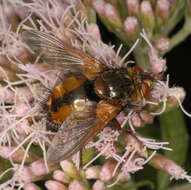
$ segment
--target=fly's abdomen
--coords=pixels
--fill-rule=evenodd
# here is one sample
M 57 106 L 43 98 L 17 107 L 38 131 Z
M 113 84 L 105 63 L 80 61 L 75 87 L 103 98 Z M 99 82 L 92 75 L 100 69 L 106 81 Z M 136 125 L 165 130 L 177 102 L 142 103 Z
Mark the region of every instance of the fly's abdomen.
M 54 88 L 45 105 L 47 108 L 47 128 L 54 131 L 57 131 L 59 127 L 70 114 L 74 112 L 75 112 L 79 118 L 81 113 L 83 118 L 85 113 L 84 110 L 88 110 L 88 112 L 93 114 L 95 109 L 92 110 L 92 113 L 90 109 L 96 107 L 96 104 L 99 99 L 95 93 L 94 92 L 93 84 L 89 81 L 84 78 L 74 77 L 69 77 L 62 82 Z M 87 115 L 88 119 L 89 115 Z

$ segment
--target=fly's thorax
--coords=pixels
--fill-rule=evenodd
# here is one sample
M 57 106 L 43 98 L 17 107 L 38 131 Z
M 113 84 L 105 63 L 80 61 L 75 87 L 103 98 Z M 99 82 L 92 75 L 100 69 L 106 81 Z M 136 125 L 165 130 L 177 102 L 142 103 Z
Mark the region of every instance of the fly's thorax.
M 133 98 L 135 89 L 134 86 L 132 78 L 128 73 L 127 71 L 125 72 L 121 70 L 117 69 L 110 69 L 112 70 L 108 70 L 102 73 L 99 78 L 96 79 L 95 84 L 95 91 L 99 97 L 100 96 L 102 98 L 117 104 L 123 104 L 123 102 L 127 102 L 131 100 Z
M 95 91 L 99 97 L 100 97 L 109 101 L 114 104 L 119 104 L 123 105 L 130 104 L 134 102 L 141 101 L 144 97 L 148 96 L 149 89 L 151 85 L 151 82 L 149 74 L 142 71 L 136 67 L 131 67 L 133 68 L 123 69 L 113 69 L 105 71 L 98 77 L 96 78 L 94 86 L 95 86 Z

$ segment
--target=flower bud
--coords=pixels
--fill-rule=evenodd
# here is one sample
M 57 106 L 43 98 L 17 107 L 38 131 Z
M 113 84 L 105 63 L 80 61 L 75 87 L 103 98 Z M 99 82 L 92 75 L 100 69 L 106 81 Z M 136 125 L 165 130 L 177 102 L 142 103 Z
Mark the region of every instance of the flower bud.
M 154 40 L 154 44 L 155 48 L 156 48 L 161 51 L 163 51 L 168 50 L 168 49 L 170 46 L 170 40 L 169 39 L 162 36 L 156 36 Z
M 94 0 L 92 3 L 93 8 L 94 8 L 99 15 L 104 16 L 105 14 L 105 4 L 104 0 Z
M 81 178 L 80 175 L 75 166 L 71 161 L 65 160 L 63 161 L 61 161 L 60 164 L 62 169 L 66 174 L 67 175 L 72 178 L 76 179 L 80 179 Z
M 40 186 L 39 188 L 36 184 L 32 183 L 29 183 L 24 186 L 24 190 L 40 190 Z
M 24 20 L 28 15 L 29 17 L 30 12 L 28 7 L 17 4 L 16 4 L 12 1 L 10 1 L 10 2 L 14 8 L 15 12 L 16 15 L 22 20 Z
M 33 173 L 33 172 L 31 168 L 32 167 L 28 167 L 24 166 L 21 170 L 22 171 L 18 171 L 18 175 L 20 176 L 20 179 L 23 179 L 21 180 L 27 183 L 32 182 L 38 179 L 40 177 Z
M 71 178 L 62 171 L 60 170 L 56 170 L 55 172 L 54 170 L 53 177 L 54 179 L 58 181 L 60 181 L 64 183 L 69 184 L 71 182 Z
M 110 160 L 106 162 L 101 169 L 99 176 L 101 180 L 105 182 L 105 181 L 109 181 L 113 176 L 111 175 L 113 175 L 113 171 L 114 171 L 116 164 L 117 166 L 117 161 L 114 160 Z
M 101 36 L 98 25 L 94 23 L 90 23 L 87 27 L 88 34 L 89 32 L 95 40 L 101 40 Z
M 101 170 L 101 166 L 95 165 L 97 166 L 93 166 L 88 168 L 87 169 L 85 173 L 86 173 L 86 178 L 89 179 L 98 179 L 99 177 L 100 172 Z
M 150 72 L 155 73 L 153 74 L 158 74 L 164 71 L 166 67 L 166 60 L 159 57 L 155 57 L 157 58 L 153 60 L 154 62 L 153 61 L 151 65 L 150 63 L 150 69 L 149 67 Z
M 49 190 L 54 190 L 52 189 L 57 190 L 67 190 L 67 187 L 64 185 L 58 182 L 53 180 L 50 180 L 45 182 L 45 187 Z
M 139 114 L 142 121 L 142 125 L 149 124 L 151 124 L 153 120 L 153 116 L 148 112 L 143 110 L 144 111 L 139 112 L 141 113 Z
M 168 95 L 169 95 L 168 100 L 168 105 L 167 103 L 168 108 L 171 107 L 177 106 L 179 104 L 178 99 L 180 102 L 184 102 L 183 101 L 185 98 L 186 94 L 185 90 L 181 87 L 171 87 L 173 88 L 169 88 Z
M 92 189 L 93 190 L 105 190 L 104 182 L 103 182 L 99 180 L 98 180 L 93 184 Z
M 48 174 L 48 172 L 50 172 L 54 170 L 59 166 L 55 164 L 51 164 L 51 162 L 48 166 L 49 171 L 47 171 L 47 169 L 43 159 L 40 159 L 36 161 L 31 164 L 30 167 L 33 172 L 36 176 L 42 176 Z
M 124 139 L 126 143 L 126 149 L 130 149 L 128 150 L 131 151 L 131 152 L 135 150 L 135 149 L 139 151 L 140 153 L 143 149 L 142 144 L 140 142 L 136 137 L 130 134 L 128 134 L 124 136 Z
M 15 148 L 16 147 L 1 146 L 0 151 L 0 156 L 6 159 L 10 158 L 15 162 L 22 162 L 24 155 L 25 152 L 21 149 L 19 149 L 12 154 L 10 156 L 10 154 Z M 38 158 L 37 156 L 31 153 L 28 153 L 28 156 L 26 158 L 25 163 L 30 163 Z
M 121 183 L 125 183 L 131 179 L 131 175 L 129 173 L 125 172 L 121 172 L 120 174 L 119 172 L 119 180 Z
M 187 177 L 186 172 L 182 169 L 184 168 L 182 168 L 176 164 L 176 163 L 164 156 L 159 154 L 155 154 L 155 156 L 150 160 L 150 164 L 154 167 L 161 170 L 170 175 L 174 178 L 177 179 L 183 179 Z
M 88 188 L 81 182 L 77 180 L 73 180 L 69 185 L 68 190 L 88 190 Z
M 29 102 L 33 100 L 33 98 L 34 100 L 33 95 L 31 91 L 28 87 L 18 87 L 20 88 L 16 88 L 16 98 L 17 102 L 18 102 L 22 105 L 19 105 L 19 107 L 22 106 L 23 102 L 24 99 L 28 101 Z M 25 110 L 28 108 L 24 107 L 26 108 Z
M 132 125 L 135 127 L 140 127 L 142 123 L 141 119 L 138 114 L 139 113 L 134 113 L 133 115 L 132 113 L 131 119 Z
M 121 124 L 124 122 L 124 121 L 126 117 L 124 112 L 123 111 L 119 113 L 116 118 L 120 125 Z
M 155 20 L 153 12 L 151 3 L 150 2 L 145 0 L 146 1 L 142 1 L 141 6 L 141 15 L 143 28 L 144 28 L 148 31 L 152 31 L 154 27 L 155 23 Z
M 16 58 L 20 60 L 22 62 L 26 64 L 28 62 L 32 60 L 32 56 L 30 52 L 24 47 L 21 41 L 14 36 L 13 35 L 13 39 L 9 42 L 8 46 L 10 47 L 7 50 L 7 54 L 10 58 L 14 60 Z
M 44 162 L 41 158 L 40 160 L 36 160 L 38 161 L 32 163 L 30 167 L 31 167 L 31 169 L 35 175 L 36 174 L 38 176 L 46 175 L 47 173 L 48 172 Z
M 8 1 L 4 1 L 2 6 L 2 4 L 0 4 L 0 12 L 2 12 L 0 20 L 0 33 L 5 33 L 11 24 L 12 31 L 13 30 L 15 30 L 16 26 L 17 28 L 18 22 L 18 18 L 15 13 L 15 11 L 13 7 Z M 0 40 L 4 39 L 5 35 L 0 35 Z
M 163 24 L 166 22 L 166 21 L 170 13 L 170 4 L 168 0 L 158 0 L 156 6 L 156 11 L 158 18 L 159 16 L 158 21 L 160 21 L 162 25 Z
M 135 41 L 137 38 L 139 31 L 139 26 L 137 18 L 133 16 L 129 17 L 128 16 L 124 22 L 124 30 L 126 33 L 128 37 L 131 41 Z
M 137 15 L 139 12 L 139 6 L 140 8 L 139 1 L 141 0 L 126 0 L 126 3 L 129 15 Z
M 15 106 L 15 114 L 19 116 L 17 117 L 21 117 L 26 115 L 28 111 L 29 112 L 31 109 L 31 107 L 25 103 L 20 103 L 16 105 Z
M 108 20 L 110 23 L 111 25 L 112 23 L 113 27 L 120 28 L 122 28 L 123 25 L 121 20 L 119 14 L 114 6 L 108 3 L 106 4 L 105 5 L 105 15 Z
M 6 88 L 6 89 L 2 86 L 0 84 L 0 94 L 1 100 L 5 102 L 6 103 L 13 103 L 14 101 L 14 96 L 15 96 L 13 91 L 10 90 Z M 1 69 L 0 71 L 0 76 L 1 74 Z
M 155 74 L 158 74 L 162 72 L 166 69 L 166 60 L 158 56 L 158 52 L 153 48 L 152 49 L 151 48 L 149 52 L 148 55 L 149 53 L 150 64 L 149 71 Z

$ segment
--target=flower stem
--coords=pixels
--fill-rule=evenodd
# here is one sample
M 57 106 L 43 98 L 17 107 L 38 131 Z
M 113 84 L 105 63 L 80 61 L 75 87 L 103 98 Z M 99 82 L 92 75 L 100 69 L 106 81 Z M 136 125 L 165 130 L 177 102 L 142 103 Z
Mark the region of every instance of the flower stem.
M 171 39 L 170 46 L 166 51 L 162 53 L 163 55 L 172 50 L 172 49 L 183 41 L 190 35 L 191 31 L 191 16 L 186 12 L 185 18 L 185 22 L 183 26 Z
M 136 64 L 142 68 L 143 70 L 147 70 L 149 66 L 149 62 L 148 51 L 148 45 L 146 45 L 140 42 L 141 43 L 137 44 L 136 48 L 134 50 L 134 54 L 136 62 Z
M 178 0 L 176 4 L 176 6 L 175 4 L 173 8 L 173 12 L 172 14 L 165 25 L 163 26 L 165 27 L 162 27 L 161 31 L 165 37 L 166 36 L 167 36 L 178 23 L 183 17 L 184 16 L 185 2 L 184 0 Z

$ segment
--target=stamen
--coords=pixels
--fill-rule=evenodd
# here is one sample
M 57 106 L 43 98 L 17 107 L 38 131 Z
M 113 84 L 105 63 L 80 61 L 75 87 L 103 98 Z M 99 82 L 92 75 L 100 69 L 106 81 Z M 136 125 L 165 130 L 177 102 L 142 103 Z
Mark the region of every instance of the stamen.
M 155 113 L 157 112 L 150 112 L 151 115 L 159 115 L 165 112 L 166 108 L 167 98 L 169 94 L 169 75 L 167 75 L 167 79 L 165 85 L 162 81 L 158 81 L 158 83 L 163 87 L 159 87 L 159 91 L 162 90 L 162 93 L 158 93 L 160 94 L 164 97 L 162 97 L 163 106 L 161 110 L 162 111 Z
M 85 169 L 99 157 L 102 155 L 103 155 L 104 152 L 109 148 L 109 144 L 107 145 L 106 145 L 104 149 L 100 152 L 91 160 L 82 168 Z
M 131 117 L 133 113 L 133 109 L 132 111 L 130 111 L 127 117 L 128 117 L 128 122 L 129 126 L 133 133 L 135 133 L 135 131 L 134 126 L 133 126 L 131 121 Z
M 75 164 L 76 167 L 79 171 L 80 167 L 80 151 L 77 152 L 77 153 L 73 155 L 72 160 Z
M 109 188 L 115 185 L 119 182 L 120 178 L 120 173 L 117 177 L 117 179 L 111 184 L 107 185 L 108 189 Z
M 143 166 L 144 165 L 150 161 L 154 156 L 157 152 L 158 151 L 153 151 L 151 155 L 143 162 Z
M 27 17 L 20 22 L 18 26 L 16 31 L 16 35 L 19 36 L 19 32 L 23 24 L 30 18 L 31 18 L 32 14 L 31 12 Z
M 151 43 L 148 38 L 144 29 L 142 29 L 142 33 L 140 33 L 141 36 L 146 42 L 149 46 L 152 52 L 154 52 L 154 49 Z
M 121 159 L 117 164 L 113 172 L 112 176 L 114 177 L 116 173 L 117 170 L 122 162 L 125 162 L 125 157 L 127 157 L 129 155 L 130 151 L 127 147 L 126 150 L 126 151 L 121 158 Z
M 155 139 L 144 138 L 137 134 L 136 133 L 136 137 L 148 148 L 153 149 L 157 149 L 155 150 L 159 149 L 162 149 L 170 151 L 174 150 L 173 149 L 166 147 L 163 146 L 169 144 L 169 142 L 156 142 Z
M 120 61 L 119 64 L 119 66 L 123 66 L 122 65 L 125 60 L 136 47 L 139 42 L 139 39 L 136 40 L 136 41 L 130 49 L 123 57 Z
M 43 157 L 46 169 L 46 170 L 48 174 L 50 170 L 49 170 L 47 158 L 47 154 L 44 140 L 41 142 L 39 137 L 38 142 L 43 152 Z M 48 141 L 49 141 L 49 140 L 48 139 Z
M 188 116 L 189 117 L 191 117 L 191 114 L 186 111 L 182 105 L 181 101 L 180 100 L 177 96 L 173 95 L 173 98 L 174 96 L 177 100 L 180 107 L 184 114 Z

